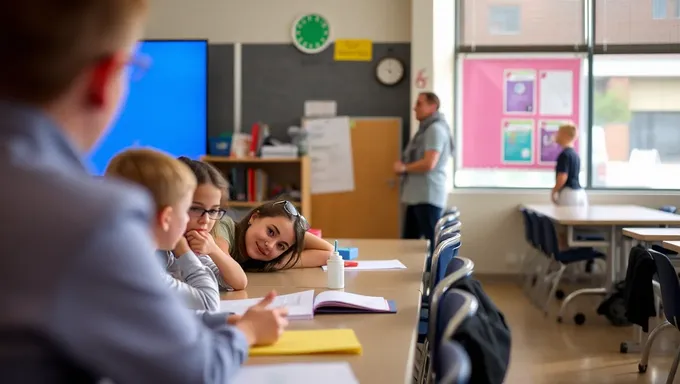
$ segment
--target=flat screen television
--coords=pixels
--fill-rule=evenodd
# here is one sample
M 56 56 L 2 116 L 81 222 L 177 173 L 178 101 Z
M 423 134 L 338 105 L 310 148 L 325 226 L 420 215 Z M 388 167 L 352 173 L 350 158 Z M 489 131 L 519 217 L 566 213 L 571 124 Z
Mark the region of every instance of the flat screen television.
M 206 154 L 207 142 L 207 42 L 198 40 L 183 40 L 181 41 L 143 41 L 138 48 L 140 54 L 150 57 L 150 64 L 140 79 L 131 79 L 128 98 L 122 107 L 118 120 L 94 151 L 89 155 L 88 162 L 94 175 L 102 175 L 108 163 L 113 156 L 125 148 L 136 146 L 157 148 L 174 156 L 185 156 L 196 159 Z

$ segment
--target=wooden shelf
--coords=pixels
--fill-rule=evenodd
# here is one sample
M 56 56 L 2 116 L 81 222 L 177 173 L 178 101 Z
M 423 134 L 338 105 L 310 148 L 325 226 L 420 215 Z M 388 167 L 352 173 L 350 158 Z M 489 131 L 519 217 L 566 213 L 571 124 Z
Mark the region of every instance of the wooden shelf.
M 232 168 L 245 168 L 262 169 L 268 176 L 268 182 L 283 186 L 291 184 L 298 186 L 300 193 L 300 201 L 293 203 L 302 214 L 307 217 L 311 217 L 311 186 L 310 182 L 311 164 L 310 158 L 306 156 L 295 158 L 269 158 L 247 157 L 238 158 L 225 156 L 203 156 L 202 161 L 212 164 L 217 168 L 227 177 Z M 264 201 L 230 201 L 227 207 L 245 209 L 254 208 L 262 204 Z
M 263 201 L 257 201 L 253 202 L 245 201 L 230 201 L 226 204 L 228 208 L 254 208 L 259 206 L 266 202 Z M 295 207 L 300 208 L 302 203 L 298 202 L 292 202 Z
M 249 157 L 235 158 L 237 157 L 215 156 L 203 156 L 202 161 L 213 163 L 301 163 L 301 157 L 295 158 L 269 158 Z

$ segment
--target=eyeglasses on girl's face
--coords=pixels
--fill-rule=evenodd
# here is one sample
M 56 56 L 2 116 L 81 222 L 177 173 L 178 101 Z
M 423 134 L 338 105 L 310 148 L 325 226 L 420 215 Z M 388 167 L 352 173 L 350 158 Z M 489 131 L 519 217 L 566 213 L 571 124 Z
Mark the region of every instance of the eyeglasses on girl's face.
M 215 220 L 219 220 L 224 216 L 226 211 L 222 209 L 206 209 L 199 207 L 191 207 L 189 210 L 189 216 L 193 218 L 200 218 L 207 214 L 208 218 Z

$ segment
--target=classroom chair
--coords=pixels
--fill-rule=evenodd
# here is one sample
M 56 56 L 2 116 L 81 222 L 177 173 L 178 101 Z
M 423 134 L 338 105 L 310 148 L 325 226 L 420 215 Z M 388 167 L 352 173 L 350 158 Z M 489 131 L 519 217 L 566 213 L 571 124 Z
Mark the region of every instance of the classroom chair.
M 526 209 L 522 208 L 521 211 L 523 221 L 525 240 L 527 244 L 527 249 L 522 258 L 522 263 L 521 272 L 523 276 L 523 288 L 525 293 L 528 295 L 535 282 L 536 272 L 538 267 L 537 263 L 541 261 L 541 252 L 539 249 L 539 241 L 534 231 L 535 224 L 531 217 L 536 215 Z
M 459 221 L 449 221 L 441 227 L 441 230 L 435 235 L 434 244 L 434 249 L 441 242 L 442 238 L 445 233 L 459 233 L 462 227 L 462 223 Z
M 548 266 L 536 285 L 538 291 L 537 296 L 545 292 L 544 286 L 547 286 L 548 295 L 541 307 L 545 314 L 548 314 L 550 305 L 554 297 L 563 274 L 568 265 L 575 263 L 605 258 L 604 254 L 590 247 L 576 248 L 572 248 L 565 250 L 560 250 L 555 227 L 551 219 L 543 216 L 539 218 L 540 228 L 543 234 L 542 239 L 543 243 L 542 248 L 544 252 L 549 258 L 549 262 Z M 558 321 L 562 320 L 558 318 Z
M 440 217 L 435 225 L 435 231 L 434 235 L 435 243 L 433 248 L 436 247 L 437 242 L 436 240 L 439 236 L 442 231 L 448 226 L 459 221 L 460 213 L 456 211 L 457 212 L 447 213 Z
M 668 256 L 650 249 L 648 250 L 656 265 L 662 300 L 663 311 L 666 318 L 665 322 L 659 325 L 650 333 L 641 355 L 641 359 L 638 367 L 639 373 L 644 373 L 647 371 L 650 352 L 654 342 L 660 333 L 669 328 L 674 328 L 680 332 L 680 283 L 674 267 Z M 669 384 L 673 383 L 680 359 L 680 349 L 677 349 L 676 355 L 670 368 L 666 383 Z
M 463 347 L 455 341 L 449 340 L 443 340 L 440 344 L 434 361 L 435 369 L 435 384 L 468 384 L 470 380 L 471 370 L 471 362 L 467 353 Z
M 453 319 L 450 306 L 454 298 L 447 298 L 446 292 L 458 281 L 471 275 L 474 269 L 474 264 L 470 259 L 458 257 L 452 260 L 450 269 L 447 265 L 446 271 L 451 272 L 435 286 L 430 297 L 430 312 L 426 322 L 425 337 L 423 341 L 423 357 L 421 360 L 419 383 L 425 382 L 428 379 L 431 372 L 431 364 L 432 352 L 429 345 L 437 345 L 436 343 L 444 333 L 444 326 L 438 323 L 448 315 Z M 451 292 L 461 292 L 477 302 L 473 295 L 463 291 L 451 290 Z M 461 323 L 463 319 L 459 319 L 457 325 Z M 446 308 L 442 305 L 446 302 Z M 476 304 L 474 308 L 476 312 Z
M 459 213 L 459 209 L 457 207 L 453 206 L 452 207 L 448 207 L 442 214 L 442 216 L 444 216 L 450 214 L 457 214 Z
M 461 233 L 452 231 L 443 233 L 441 241 L 436 248 L 426 267 L 429 267 L 429 272 L 423 273 L 423 286 L 425 291 L 422 296 L 421 303 L 420 317 L 421 321 L 426 323 L 428 317 L 429 299 L 430 292 L 445 275 L 446 267 L 458 254 L 461 243 Z M 418 334 L 421 339 L 425 337 L 424 331 Z

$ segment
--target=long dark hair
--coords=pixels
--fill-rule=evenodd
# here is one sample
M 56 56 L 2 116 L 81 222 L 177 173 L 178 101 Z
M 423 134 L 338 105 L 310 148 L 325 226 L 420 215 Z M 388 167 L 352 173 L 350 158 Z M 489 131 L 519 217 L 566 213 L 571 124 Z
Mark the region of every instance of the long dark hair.
M 304 239 L 308 226 L 307 221 L 297 211 L 291 202 L 281 200 L 263 204 L 249 212 L 246 216 L 235 225 L 235 251 L 231 255 L 246 271 L 267 272 L 292 268 L 300 259 L 304 246 Z M 255 260 L 248 256 L 245 242 L 246 232 L 250 226 L 250 220 L 255 215 L 258 217 L 285 217 L 292 221 L 295 234 L 295 243 L 279 256 L 273 260 L 267 261 Z M 289 259 L 281 266 L 282 261 L 286 258 Z

